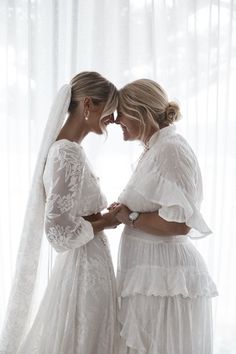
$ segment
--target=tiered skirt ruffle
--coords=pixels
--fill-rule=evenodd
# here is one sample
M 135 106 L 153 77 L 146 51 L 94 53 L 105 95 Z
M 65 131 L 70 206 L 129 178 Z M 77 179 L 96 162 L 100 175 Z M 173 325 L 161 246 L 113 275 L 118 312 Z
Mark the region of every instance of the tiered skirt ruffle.
M 143 353 L 154 354 L 210 354 L 212 350 L 212 334 L 211 297 L 218 295 L 215 285 L 208 273 L 204 260 L 187 236 L 167 237 L 152 236 L 137 230 L 126 227 L 122 236 L 117 276 L 120 307 L 119 316 L 121 341 L 119 354 L 139 354 Z

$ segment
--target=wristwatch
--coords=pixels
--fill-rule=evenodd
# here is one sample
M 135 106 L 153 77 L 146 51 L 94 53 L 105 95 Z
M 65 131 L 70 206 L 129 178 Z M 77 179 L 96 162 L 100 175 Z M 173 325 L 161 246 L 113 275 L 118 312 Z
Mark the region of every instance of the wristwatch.
M 140 213 L 136 211 L 132 211 L 128 216 L 129 220 L 131 221 L 131 225 L 134 226 L 134 223 L 138 218 L 140 214 Z

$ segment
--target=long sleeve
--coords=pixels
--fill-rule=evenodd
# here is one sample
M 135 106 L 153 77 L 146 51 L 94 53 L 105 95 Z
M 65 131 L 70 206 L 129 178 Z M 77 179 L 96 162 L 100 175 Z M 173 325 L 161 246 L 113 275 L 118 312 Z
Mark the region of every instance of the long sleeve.
M 78 206 L 81 200 L 81 193 L 83 185 L 85 165 L 85 158 L 83 152 L 79 146 L 74 143 L 66 142 L 63 144 L 59 144 L 52 148 L 50 159 L 49 178 L 49 188 L 46 189 L 47 198 L 45 216 L 45 230 L 47 238 L 56 251 L 61 252 L 71 249 L 80 247 L 90 241 L 94 236 L 93 229 L 90 223 L 85 220 L 78 212 Z

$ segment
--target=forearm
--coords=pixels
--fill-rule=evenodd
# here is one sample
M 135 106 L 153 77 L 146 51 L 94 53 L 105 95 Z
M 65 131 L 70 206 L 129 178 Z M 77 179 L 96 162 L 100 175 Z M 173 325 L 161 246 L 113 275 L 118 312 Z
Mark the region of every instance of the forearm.
M 101 213 L 96 213 L 98 214 L 94 214 L 87 216 L 85 216 L 84 219 L 90 222 L 92 226 L 94 234 L 98 234 L 97 233 L 102 231 L 106 228 L 106 224 L 105 220 L 102 215 Z
M 108 212 L 110 213 L 99 214 L 99 216 L 97 218 L 90 221 L 93 228 L 93 230 L 94 234 L 95 234 L 102 231 L 106 229 L 116 228 L 120 223 L 116 218 L 115 216 L 115 212 Z
M 185 235 L 189 232 L 190 228 L 184 223 L 171 222 L 167 221 L 159 216 L 157 212 L 149 212 L 147 213 L 140 213 L 140 214 L 137 220 L 136 220 L 133 225 L 135 229 L 136 228 L 148 233 L 153 234 L 159 236 L 166 236 Z
M 102 231 L 106 228 L 106 224 L 104 220 L 105 219 L 100 218 L 99 220 L 93 221 L 91 223 L 93 230 L 94 234 L 98 234 L 97 233 Z

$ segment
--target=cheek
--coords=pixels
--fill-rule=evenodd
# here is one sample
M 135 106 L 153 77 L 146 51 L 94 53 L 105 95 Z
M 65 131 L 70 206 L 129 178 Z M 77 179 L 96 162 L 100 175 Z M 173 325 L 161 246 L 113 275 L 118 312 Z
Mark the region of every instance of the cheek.
M 92 124 L 95 125 L 99 125 L 100 117 L 100 115 L 96 112 L 94 113 L 93 114 L 91 118 Z
M 136 135 L 139 134 L 139 123 L 135 121 L 134 121 L 130 123 L 127 127 L 131 134 L 132 133 Z

